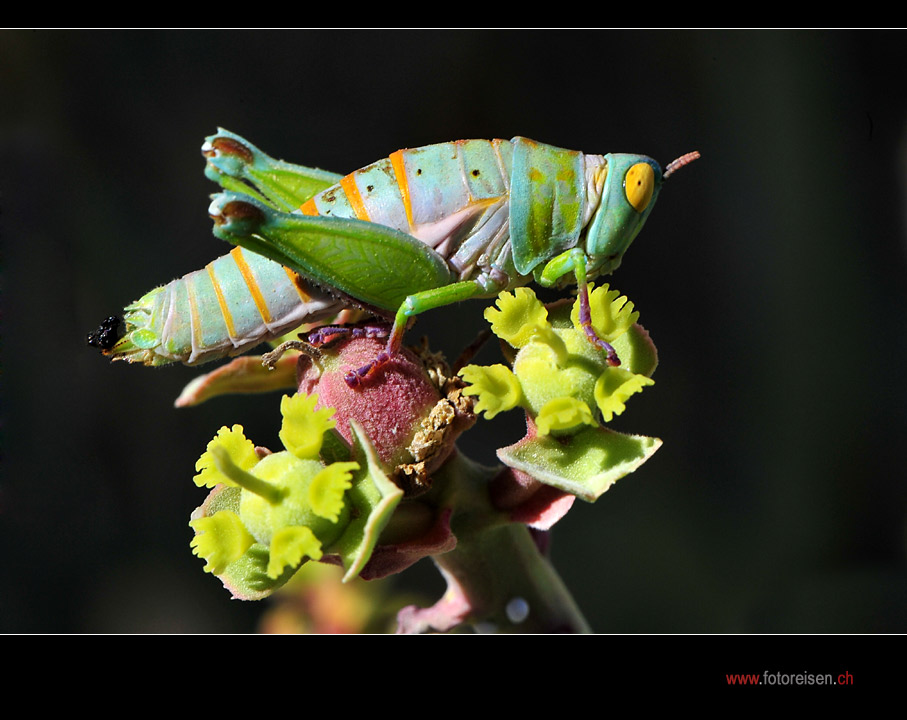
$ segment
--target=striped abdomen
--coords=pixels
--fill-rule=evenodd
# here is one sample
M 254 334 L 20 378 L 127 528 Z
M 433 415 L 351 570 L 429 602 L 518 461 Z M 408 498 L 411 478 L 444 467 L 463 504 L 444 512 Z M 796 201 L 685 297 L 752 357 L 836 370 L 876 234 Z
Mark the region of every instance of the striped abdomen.
M 346 305 L 329 294 L 310 285 L 291 270 L 256 254 L 236 248 L 229 253 L 208 264 L 204 269 L 193 272 L 152 291 L 125 309 L 126 334 L 109 352 L 114 358 L 154 365 L 177 361 L 190 365 L 240 353 L 264 341 L 278 337 L 306 322 L 313 322 L 339 313 Z

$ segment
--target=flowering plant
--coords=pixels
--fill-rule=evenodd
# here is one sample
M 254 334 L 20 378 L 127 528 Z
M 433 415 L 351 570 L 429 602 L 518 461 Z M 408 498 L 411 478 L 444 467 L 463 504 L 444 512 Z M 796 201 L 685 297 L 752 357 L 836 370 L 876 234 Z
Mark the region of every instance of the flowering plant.
M 195 482 L 212 490 L 192 517 L 192 549 L 237 599 L 260 599 L 280 587 L 307 561 L 342 564 L 344 580 L 381 578 L 400 572 L 423 557 L 431 557 L 449 584 L 445 596 L 430 608 L 405 607 L 398 615 L 399 632 L 446 631 L 468 624 L 477 629 L 517 632 L 587 631 L 586 622 L 544 554 L 544 534 L 569 511 L 576 497 L 591 502 L 650 457 L 661 446 L 658 439 L 620 433 L 606 427 L 632 396 L 651 384 L 657 361 L 655 348 L 629 300 L 607 286 L 589 287 L 593 327 L 617 352 L 623 364 L 614 368 L 577 327 L 578 302 L 562 301 L 545 307 L 528 288 L 502 294 L 485 315 L 494 334 L 507 345 L 510 365 L 466 365 L 454 376 L 443 361 L 426 350 L 404 352 L 388 361 L 369 380 L 351 388 L 344 377 L 383 349 L 383 328 L 374 325 L 347 327 L 331 344 L 317 349 L 294 340 L 268 359 L 278 372 L 251 371 L 244 357 L 193 382 L 179 401 L 183 406 L 238 389 L 272 389 L 279 379 L 296 390 L 281 400 L 283 450 L 273 452 L 254 445 L 237 425 L 221 428 L 198 460 Z M 502 467 L 480 467 L 457 450 L 455 441 L 483 412 L 486 419 L 517 407 L 526 413 L 525 438 L 497 451 Z
M 633 395 L 653 384 L 657 353 L 632 304 L 617 291 L 584 283 L 588 273 L 612 272 L 643 223 L 657 190 L 654 160 L 619 154 L 627 172 L 603 165 L 585 179 L 619 198 L 613 206 L 602 197 L 590 228 L 600 242 L 588 257 L 580 247 L 578 154 L 515 138 L 528 194 L 509 208 L 521 230 L 508 243 L 507 187 L 492 191 L 478 165 L 470 173 L 470 208 L 486 207 L 477 197 L 496 198 L 492 216 L 448 258 L 466 225 L 463 208 L 432 191 L 431 233 L 421 240 L 368 214 L 357 177 L 380 215 L 384 183 L 414 229 L 405 163 L 400 154 L 347 176 L 277 161 L 232 133 L 222 130 L 205 141 L 206 174 L 224 188 L 209 206 L 216 236 L 238 246 L 227 256 L 147 294 L 89 335 L 89 342 L 113 358 L 155 366 L 177 361 L 193 364 L 240 351 L 310 320 L 309 334 L 283 342 L 262 360 L 241 357 L 190 383 L 176 403 L 185 407 L 227 393 L 284 389 L 279 451 L 257 447 L 237 424 L 221 428 L 197 461 L 195 482 L 211 492 L 192 516 L 193 550 L 236 598 L 257 599 L 270 595 L 311 560 L 343 566 L 343 580 L 385 578 L 431 556 L 449 584 L 444 597 L 431 608 L 406 607 L 397 616 L 400 631 L 449 630 L 462 625 L 505 631 L 587 630 L 586 622 L 545 556 L 544 534 L 580 499 L 595 502 L 613 483 L 645 462 L 661 445 L 656 438 L 618 433 L 607 426 Z M 544 286 L 573 275 L 581 285 L 577 301 L 544 305 L 526 287 L 502 293 L 484 316 L 506 349 L 509 365 L 468 365 L 456 373 L 426 348 L 415 352 L 401 348 L 408 318 L 423 311 L 529 281 L 531 272 Z M 500 467 L 480 467 L 457 450 L 456 439 L 484 413 L 487 419 L 519 407 L 526 415 L 526 437 L 497 451 Z M 361 320 L 365 311 L 395 313 L 393 326 Z M 657 182 L 699 156 L 691 152 L 670 164 Z

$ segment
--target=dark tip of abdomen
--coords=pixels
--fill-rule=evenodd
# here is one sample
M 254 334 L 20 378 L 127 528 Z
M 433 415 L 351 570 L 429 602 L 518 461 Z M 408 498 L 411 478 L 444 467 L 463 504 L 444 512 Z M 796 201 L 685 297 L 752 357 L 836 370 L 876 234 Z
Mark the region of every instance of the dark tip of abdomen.
M 87 338 L 88 345 L 105 351 L 109 351 L 121 337 L 120 330 L 123 321 L 120 317 L 114 316 L 110 316 L 102 322 L 97 330 L 88 333 Z

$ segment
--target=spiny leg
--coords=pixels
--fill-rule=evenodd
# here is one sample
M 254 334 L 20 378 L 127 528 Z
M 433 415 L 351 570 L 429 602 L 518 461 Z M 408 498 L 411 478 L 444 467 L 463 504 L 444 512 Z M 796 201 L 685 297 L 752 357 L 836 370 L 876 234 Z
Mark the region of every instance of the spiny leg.
M 474 281 L 462 281 L 411 295 L 402 303 L 395 316 L 394 324 L 384 351 L 380 352 L 373 361 L 347 374 L 344 381 L 351 387 L 356 387 L 389 361 L 394 355 L 398 354 L 402 346 L 403 337 L 410 318 L 423 312 L 471 298 L 480 292 L 480 288 Z
M 585 280 L 585 274 L 584 272 L 581 281 L 578 274 L 578 286 L 580 305 L 579 317 L 581 326 L 587 337 L 593 345 L 600 348 L 606 352 L 608 365 L 614 367 L 619 366 L 621 362 L 613 346 L 598 335 L 591 322 L 591 309 L 588 290 L 588 286 Z
M 542 285 L 548 287 L 554 286 L 561 277 L 572 271 L 576 280 L 580 304 L 579 315 L 580 325 L 588 339 L 593 345 L 605 351 L 607 355 L 607 361 L 610 366 L 619 366 L 621 362 L 613 346 L 601 337 L 592 325 L 591 314 L 591 308 L 586 277 L 586 260 L 584 252 L 578 247 L 560 254 L 547 263 L 542 272 L 540 279 Z
M 306 337 L 308 343 L 314 347 L 320 347 L 331 343 L 343 337 L 352 338 L 386 338 L 390 333 L 386 325 L 368 324 L 349 326 L 322 326 L 308 333 Z

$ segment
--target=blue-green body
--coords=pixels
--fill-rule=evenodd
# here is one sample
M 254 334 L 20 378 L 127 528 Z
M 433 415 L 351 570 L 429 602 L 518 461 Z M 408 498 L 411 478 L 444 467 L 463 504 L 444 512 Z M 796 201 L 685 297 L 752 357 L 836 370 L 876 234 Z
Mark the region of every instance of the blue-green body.
M 585 280 L 614 270 L 651 211 L 662 182 L 662 169 L 652 158 L 636 155 L 589 155 L 545 145 L 527 139 L 458 141 L 399 151 L 344 177 L 275 160 L 237 136 L 222 130 L 203 145 L 208 175 L 227 190 L 215 196 L 208 212 L 215 221 L 215 235 L 241 247 L 200 270 L 153 291 L 126 309 L 124 333 L 114 342 L 93 342 L 114 358 L 154 365 L 175 361 L 193 364 L 237 353 L 307 323 L 320 321 L 351 305 L 396 320 L 388 351 L 397 350 L 408 318 L 422 311 L 472 297 L 487 297 L 534 280 L 548 286 L 574 279 L 584 294 Z

